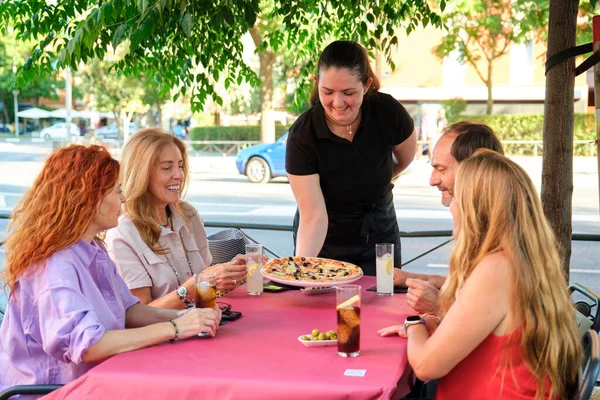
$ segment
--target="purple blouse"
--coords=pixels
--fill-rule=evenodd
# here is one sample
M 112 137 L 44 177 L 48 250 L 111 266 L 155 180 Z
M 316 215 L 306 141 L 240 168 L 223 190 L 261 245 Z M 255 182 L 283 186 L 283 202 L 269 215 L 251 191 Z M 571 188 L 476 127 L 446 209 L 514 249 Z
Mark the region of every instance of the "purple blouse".
M 68 248 L 57 252 L 47 258 L 45 267 L 40 263 L 38 272 L 26 274 L 19 279 L 10 295 L 6 312 L 0 331 L 0 391 L 13 385 L 34 384 L 65 384 L 81 376 L 95 364 L 82 364 L 82 354 L 100 339 L 106 330 L 124 329 L 126 310 L 138 302 L 117 272 L 106 251 L 95 243 L 91 244 L 82 239 Z

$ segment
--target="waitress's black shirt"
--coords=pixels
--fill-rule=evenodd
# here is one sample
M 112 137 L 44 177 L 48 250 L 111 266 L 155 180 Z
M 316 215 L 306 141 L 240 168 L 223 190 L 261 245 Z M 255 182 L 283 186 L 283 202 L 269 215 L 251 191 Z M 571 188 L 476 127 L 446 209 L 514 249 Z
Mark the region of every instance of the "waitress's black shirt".
M 352 143 L 333 134 L 326 125 L 323 106 L 319 102 L 301 115 L 289 130 L 286 149 L 286 170 L 291 175 L 306 175 L 319 174 L 320 184 L 328 211 L 355 212 L 367 208 L 383 199 L 390 198 L 393 186 L 391 182 L 393 167 L 392 148 L 406 140 L 413 132 L 414 122 L 404 107 L 390 95 L 381 93 L 365 96 L 362 105 L 362 119 Z

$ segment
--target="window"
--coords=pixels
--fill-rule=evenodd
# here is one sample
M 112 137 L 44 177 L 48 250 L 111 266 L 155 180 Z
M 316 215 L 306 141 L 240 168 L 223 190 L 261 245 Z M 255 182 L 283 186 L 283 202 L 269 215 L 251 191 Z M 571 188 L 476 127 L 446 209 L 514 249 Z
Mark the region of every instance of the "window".
M 453 50 L 449 56 L 445 57 L 442 66 L 442 86 L 464 86 L 466 82 L 466 75 L 467 67 L 464 62 L 458 50 Z
M 510 58 L 510 86 L 529 86 L 533 84 L 534 73 L 535 66 L 533 56 L 533 45 L 531 41 L 526 43 L 518 44 L 512 44 L 509 52 Z

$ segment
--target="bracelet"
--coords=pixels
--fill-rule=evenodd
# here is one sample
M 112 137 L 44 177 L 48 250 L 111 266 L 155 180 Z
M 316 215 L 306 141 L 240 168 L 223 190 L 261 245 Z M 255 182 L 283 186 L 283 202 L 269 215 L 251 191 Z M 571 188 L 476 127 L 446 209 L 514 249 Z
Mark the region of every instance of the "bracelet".
M 169 341 L 173 343 L 177 341 L 179 336 L 179 332 L 178 327 L 174 320 L 172 319 L 168 321 L 173 325 L 173 326 L 175 330 L 175 334 L 174 338 L 170 339 Z
M 176 289 L 176 293 L 180 301 L 184 303 L 187 307 L 187 305 L 192 303 L 192 300 L 189 295 L 186 288 L 184 286 L 180 286 Z
M 236 289 L 231 289 L 223 290 L 219 289 L 215 292 L 217 292 L 217 298 L 221 298 L 222 297 L 233 290 L 235 290 Z M 247 282 L 247 278 L 245 276 L 244 279 L 240 282 L 237 283 L 236 288 L 246 283 Z

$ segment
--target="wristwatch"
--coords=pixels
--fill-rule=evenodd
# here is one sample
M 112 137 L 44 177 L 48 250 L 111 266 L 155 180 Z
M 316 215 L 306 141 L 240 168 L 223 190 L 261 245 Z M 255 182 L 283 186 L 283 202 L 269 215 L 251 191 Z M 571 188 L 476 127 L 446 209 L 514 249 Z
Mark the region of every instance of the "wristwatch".
M 192 301 L 188 293 L 187 289 L 183 286 L 179 286 L 176 291 L 176 293 L 179 299 L 186 305 L 190 304 Z
M 410 316 L 406 317 L 404 324 L 404 329 L 406 333 L 409 327 L 413 325 L 423 324 L 426 328 L 428 326 L 427 325 L 425 321 L 421 316 L 417 315 L 412 315 L 414 316 Z

